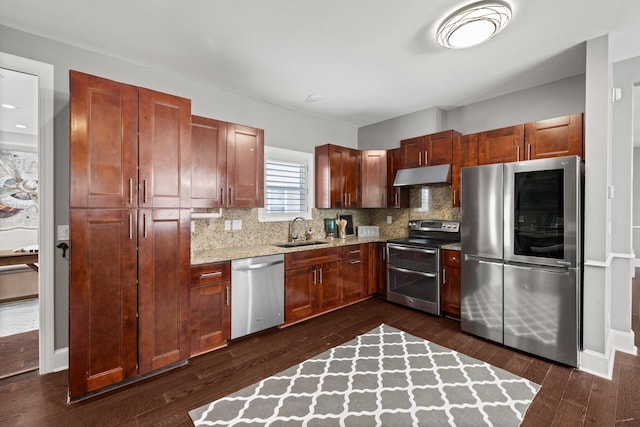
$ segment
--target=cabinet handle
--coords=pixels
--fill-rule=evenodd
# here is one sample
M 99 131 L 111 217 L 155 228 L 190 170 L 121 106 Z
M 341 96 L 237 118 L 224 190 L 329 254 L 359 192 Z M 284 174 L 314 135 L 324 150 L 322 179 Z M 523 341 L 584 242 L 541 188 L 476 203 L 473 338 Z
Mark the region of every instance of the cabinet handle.
M 351 196 L 349 192 L 348 194 L 348 205 L 350 208 L 351 204 Z
M 518 144 L 516 147 L 517 154 L 516 159 L 516 161 L 520 161 L 520 148 Z
M 422 163 L 422 152 L 419 152 L 419 164 L 421 167 Z
M 527 146 L 527 160 L 531 160 L 531 144 L 528 143 Z
M 143 203 L 146 203 L 147 201 L 147 181 L 145 178 L 143 181 Z
M 133 180 L 131 177 L 129 180 L 129 204 L 132 205 L 133 203 Z
M 399 198 L 399 196 L 397 191 L 395 189 L 394 192 L 394 207 L 400 206 L 399 205 L 398 196 Z
M 384 247 L 382 247 L 382 260 L 385 261 L 386 259 L 386 248 Z
M 232 206 L 233 204 L 232 192 L 232 188 L 230 187 L 229 186 L 228 193 L 229 193 L 228 200 L 229 206 Z
M 313 271 L 313 282 L 312 282 L 314 286 L 316 285 L 317 281 L 317 271 L 315 268 Z
M 146 238 L 147 236 L 146 218 L 146 214 L 143 214 L 143 237 Z
M 446 269 L 443 269 L 443 285 L 446 284 Z
M 453 190 L 453 201 L 454 205 L 457 199 L 456 198 L 456 190 Z
M 224 206 L 224 188 L 221 188 L 221 205 Z
M 361 263 L 361 260 L 353 260 L 349 262 L 353 265 Z
M 323 282 L 323 268 L 320 268 L 319 271 L 319 283 L 322 284 Z
M 429 151 L 425 150 L 425 166 L 428 165 L 428 152 Z
M 225 305 L 228 306 L 230 305 L 230 298 L 229 291 L 230 293 L 230 288 L 229 286 L 225 286 Z
M 350 249 L 349 254 L 354 254 L 362 252 L 358 249 L 359 250 L 351 250 Z
M 133 232 L 132 215 L 130 214 L 128 215 L 129 235 L 129 240 L 132 240 L 133 238 Z
M 220 276 L 224 273 L 222 271 L 218 271 L 216 272 L 204 273 L 200 275 L 200 277 L 201 279 Z

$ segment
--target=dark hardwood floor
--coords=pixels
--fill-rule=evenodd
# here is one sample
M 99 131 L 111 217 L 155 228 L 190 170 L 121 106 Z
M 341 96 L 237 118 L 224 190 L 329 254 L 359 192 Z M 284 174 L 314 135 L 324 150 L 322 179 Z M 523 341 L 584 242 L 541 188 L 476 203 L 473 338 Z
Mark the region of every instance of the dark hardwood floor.
M 67 404 L 67 371 L 40 376 L 31 373 L 0 381 L 0 425 L 27 426 L 192 426 L 187 414 L 189 410 L 231 393 L 372 329 L 384 323 L 487 362 L 532 380 L 542 386 L 526 415 L 523 426 L 610 426 L 621 427 L 640 426 L 640 357 L 617 353 L 613 381 L 596 377 L 581 371 L 558 365 L 523 354 L 460 332 L 458 323 L 452 320 L 431 316 L 377 299 L 372 299 L 281 330 L 271 330 L 234 341 L 227 347 L 192 359 L 188 365 L 120 389 L 73 404 Z M 636 278 L 634 285 L 633 323 L 637 346 L 640 333 L 638 282 Z

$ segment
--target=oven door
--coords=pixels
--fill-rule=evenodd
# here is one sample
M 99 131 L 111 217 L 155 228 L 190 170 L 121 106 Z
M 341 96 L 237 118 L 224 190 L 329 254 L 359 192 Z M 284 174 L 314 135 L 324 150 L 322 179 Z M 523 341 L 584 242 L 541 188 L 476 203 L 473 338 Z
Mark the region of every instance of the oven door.
M 580 248 L 581 240 L 581 188 L 582 166 L 579 157 L 571 156 L 505 164 L 504 201 L 504 259 L 508 261 L 556 266 L 561 265 L 574 269 L 581 260 Z

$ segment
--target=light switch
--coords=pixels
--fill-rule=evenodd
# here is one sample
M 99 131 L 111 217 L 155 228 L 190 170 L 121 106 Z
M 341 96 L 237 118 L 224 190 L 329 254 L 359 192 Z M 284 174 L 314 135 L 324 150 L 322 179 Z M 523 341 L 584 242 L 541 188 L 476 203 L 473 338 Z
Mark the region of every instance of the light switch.
M 58 225 L 57 228 L 57 240 L 69 240 L 69 225 Z
M 387 216 L 387 224 L 392 224 L 393 219 L 392 216 Z
M 241 230 L 242 228 L 242 220 L 233 220 L 232 227 L 233 230 Z
M 224 227 L 225 231 L 230 231 L 231 229 L 231 221 L 229 220 L 225 220 L 224 223 Z

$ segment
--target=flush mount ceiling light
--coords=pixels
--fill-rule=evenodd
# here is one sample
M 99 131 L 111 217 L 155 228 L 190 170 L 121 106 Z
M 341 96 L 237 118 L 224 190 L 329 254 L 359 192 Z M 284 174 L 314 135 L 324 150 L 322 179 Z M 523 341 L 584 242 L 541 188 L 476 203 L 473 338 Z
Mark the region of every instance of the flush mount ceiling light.
M 500 32 L 509 22 L 511 18 L 511 8 L 507 3 L 500 1 L 480 1 L 466 6 L 456 11 L 445 19 L 438 28 L 436 35 L 437 42 L 442 46 L 448 48 L 463 48 L 473 46 L 488 40 Z

